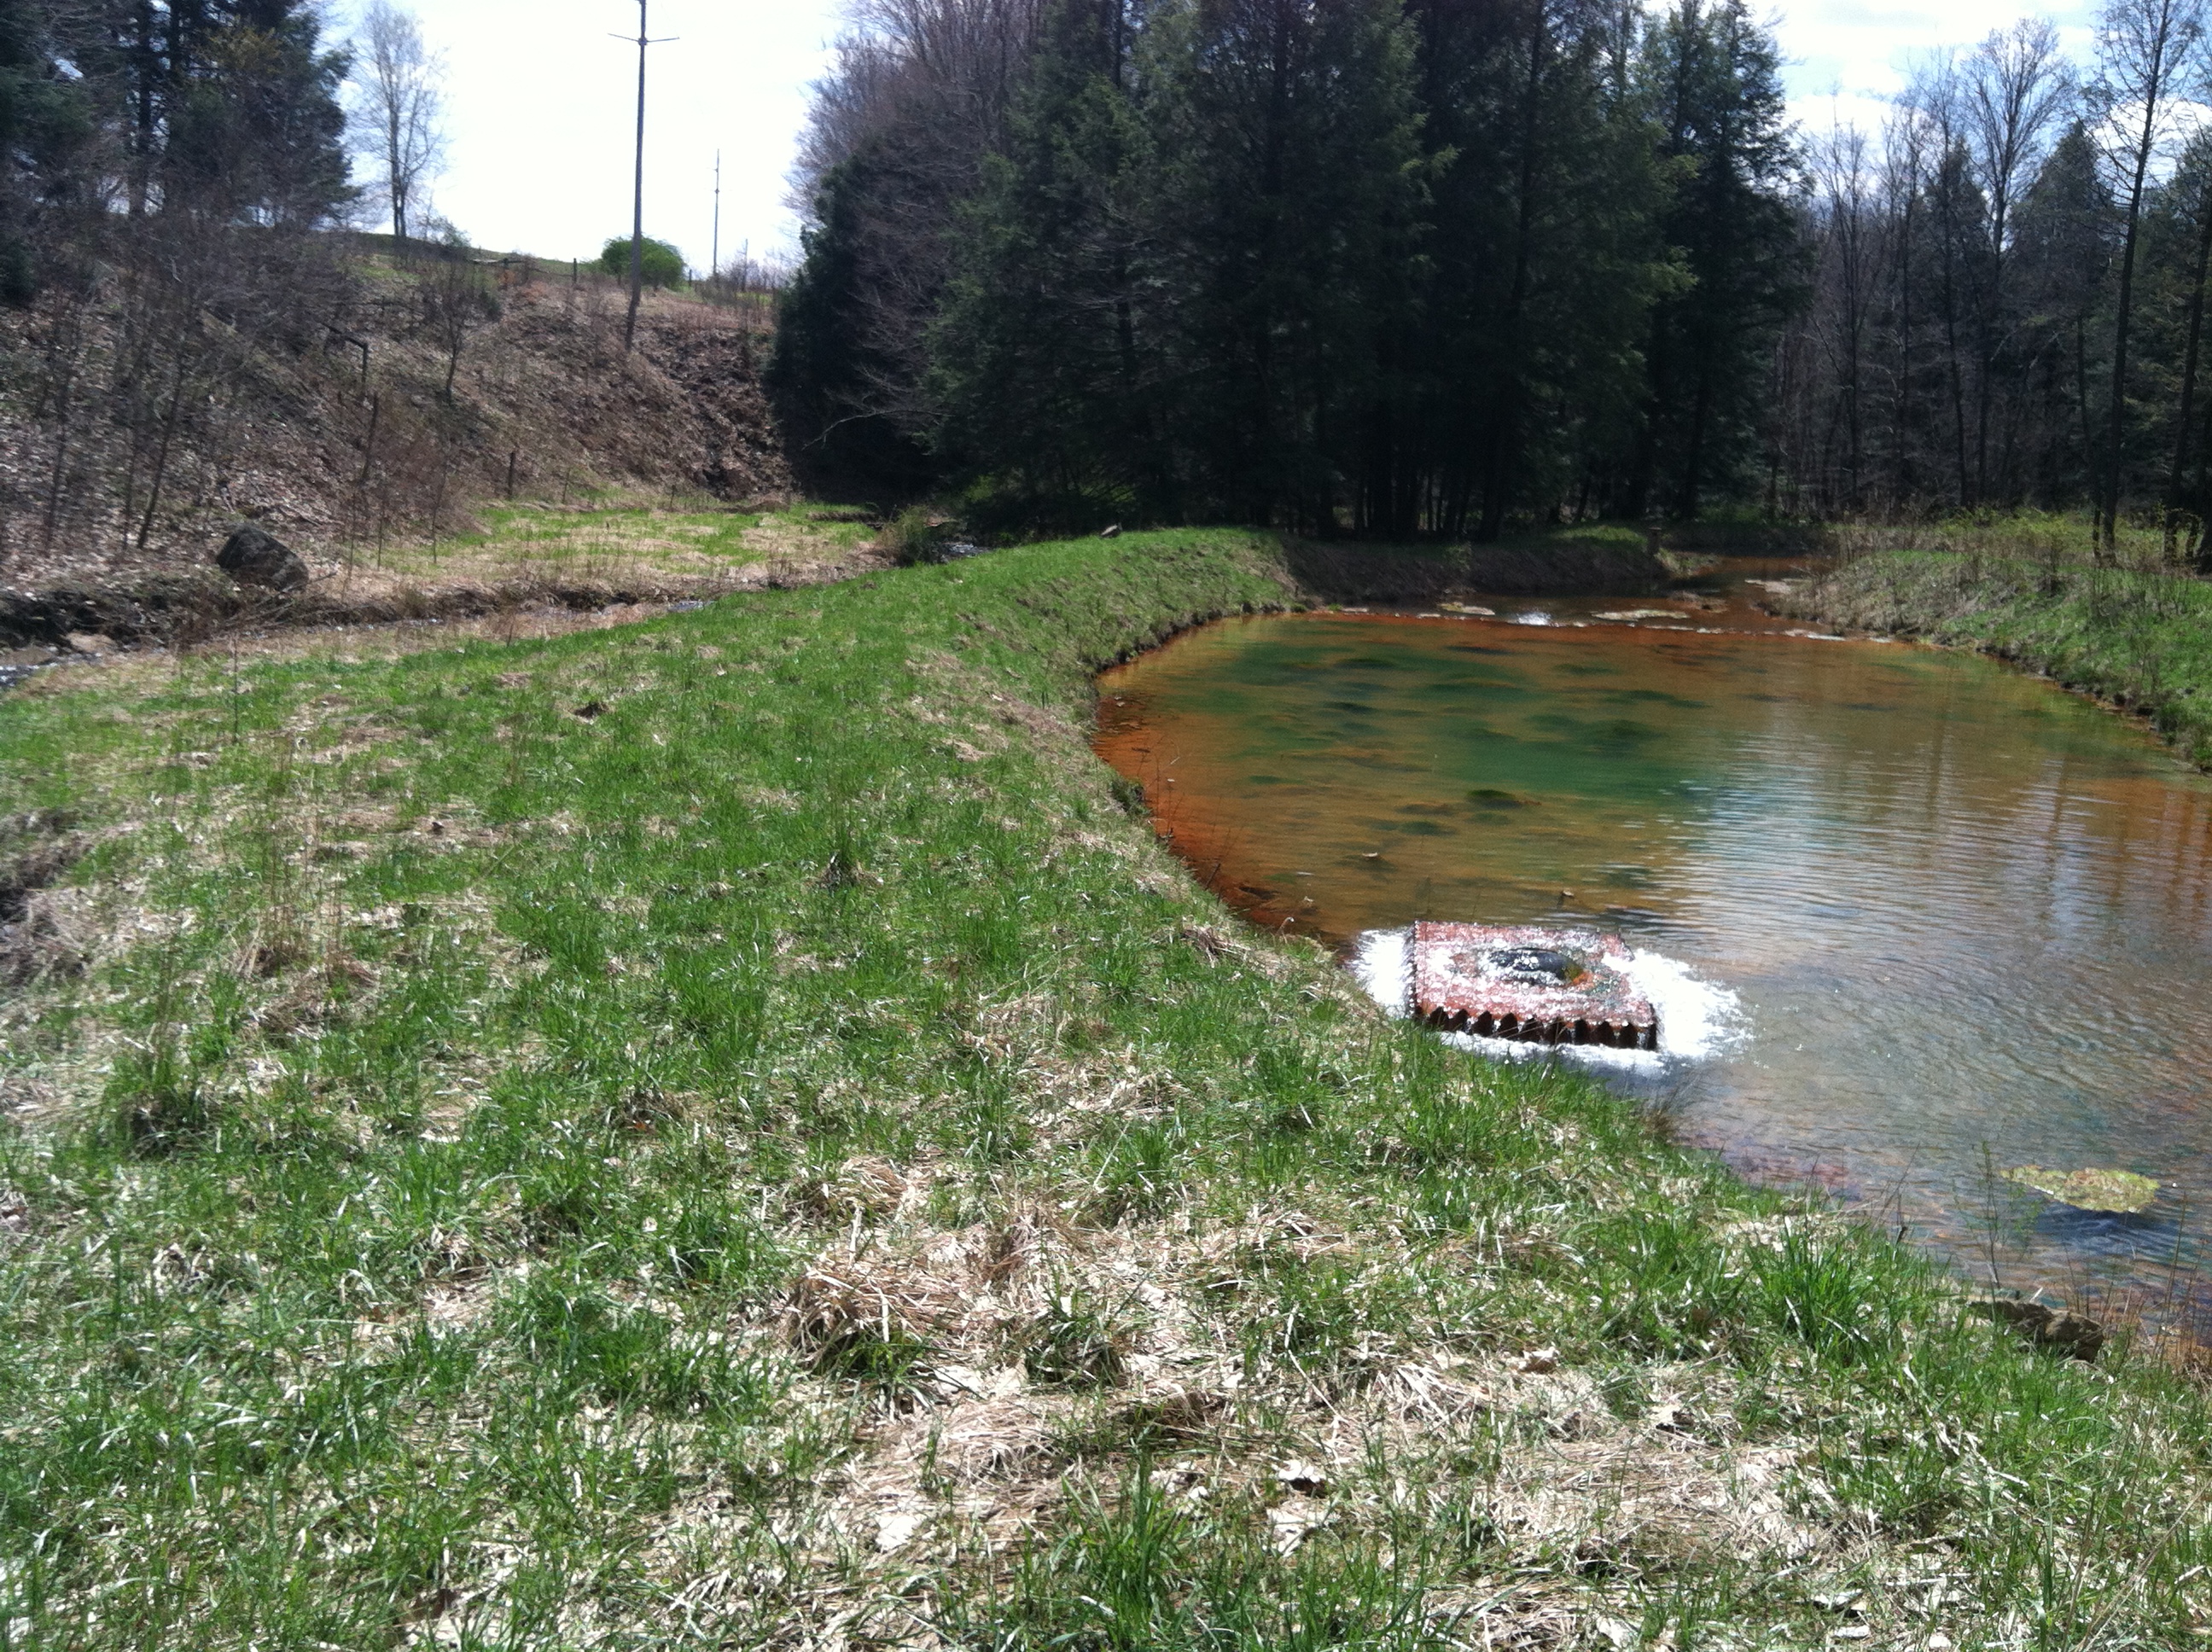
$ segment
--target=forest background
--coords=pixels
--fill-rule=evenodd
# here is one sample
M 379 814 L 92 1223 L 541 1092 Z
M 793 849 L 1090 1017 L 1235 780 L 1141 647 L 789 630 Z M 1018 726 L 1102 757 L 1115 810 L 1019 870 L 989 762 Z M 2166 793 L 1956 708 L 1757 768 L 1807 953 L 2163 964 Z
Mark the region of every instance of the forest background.
M 2088 510 L 2106 547 L 2128 513 L 2161 525 L 2176 558 L 2195 554 L 2208 508 L 2206 404 L 2198 385 L 2212 203 L 2206 19 L 2197 0 L 2114 0 L 2100 17 L 2093 62 L 2069 62 L 2049 23 L 2033 18 L 1922 64 L 1879 131 L 1806 132 L 1786 117 L 1775 40 L 1741 3 L 1519 0 L 873 0 L 818 93 L 800 181 L 813 202 L 805 263 L 784 308 L 777 376 L 790 437 L 814 474 L 849 489 L 957 491 L 977 518 L 1071 526 L 1099 516 L 1265 522 L 1309 532 L 1463 538 L 1591 516 L 1917 519 L 1950 511 Z
M 2203 0 L 2112 0 L 2081 63 L 2037 19 L 1923 63 L 1879 131 L 1808 131 L 1787 118 L 1772 36 L 1741 3 L 1512 0 L 866 0 L 817 99 L 796 186 L 811 208 L 803 268 L 781 301 L 771 380 L 784 440 L 815 491 L 884 506 L 933 498 L 982 535 L 1134 521 L 1245 521 L 1315 533 L 1462 539 L 1589 518 L 1921 520 L 1948 512 L 2082 511 L 2108 548 L 2125 519 L 2157 526 L 2173 560 L 2198 557 L 2212 504 L 2212 401 L 2198 387 L 2212 230 L 2212 60 Z M 401 331 L 431 360 L 432 396 L 353 397 L 334 440 L 382 485 L 385 450 L 410 452 L 396 513 L 435 523 L 458 471 L 512 477 L 511 448 L 453 409 L 453 370 L 501 297 L 465 258 L 422 261 L 404 283 L 363 276 L 358 247 L 327 230 L 383 216 L 403 246 L 459 248 L 459 235 L 410 203 L 438 161 L 434 88 L 407 32 L 336 43 L 302 0 L 0 0 L 0 318 L 19 439 L 0 470 L 0 552 L 78 539 L 129 559 L 179 533 L 181 464 L 205 495 L 283 419 L 283 360 L 346 356 Z M 765 471 L 708 457 L 697 486 L 751 485 Z

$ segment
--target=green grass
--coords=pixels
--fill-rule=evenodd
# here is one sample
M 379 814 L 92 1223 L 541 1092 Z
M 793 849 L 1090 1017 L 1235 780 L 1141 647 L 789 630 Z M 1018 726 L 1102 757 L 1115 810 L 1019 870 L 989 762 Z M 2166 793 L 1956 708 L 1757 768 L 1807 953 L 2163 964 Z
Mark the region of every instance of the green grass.
M 2041 556 L 1995 555 L 1982 550 L 1882 552 L 1858 557 L 1790 599 L 1790 608 L 1829 623 L 1917 635 L 1990 652 L 2148 717 L 2195 763 L 2212 768 L 2212 584 L 2172 571 L 2090 566 L 2064 539 L 2055 538 Z
M 764 563 L 773 573 L 805 558 L 848 555 L 871 544 L 877 531 L 856 508 L 804 503 L 781 508 L 742 509 L 629 505 L 611 500 L 590 509 L 556 509 L 540 504 L 500 505 L 477 509 L 478 531 L 426 544 L 390 544 L 380 553 L 380 566 L 392 573 L 524 581 L 551 580 L 619 580 L 655 576 L 709 575 Z
M 1803 523 L 1780 529 L 1786 540 L 1808 539 L 1812 544 L 1847 558 L 1886 550 L 1952 552 L 1971 557 L 2087 566 L 2107 565 L 2145 573 L 2166 569 L 2188 548 L 2154 521 L 2124 520 L 2118 524 L 2110 554 L 2101 549 L 2094 521 L 2085 511 L 2021 508 L 1958 512 L 1922 521 L 1885 523 Z M 1777 528 L 1747 517 L 1718 525 L 1751 539 Z
M 1032 547 L 804 591 L 759 592 L 631 629 L 358 664 L 186 658 L 155 688 L 44 687 L 0 701 L 0 856 L 69 872 L 11 897 L 0 1190 L 0 1644 L 72 1648 L 920 1644 L 1036 1649 L 1810 1644 L 1863 1622 L 1874 1645 L 2177 1646 L 2212 1622 L 2203 1391 L 2122 1346 L 2095 1370 L 2034 1353 L 1955 1306 L 1927 1264 L 1794 1200 L 1743 1188 L 1572 1069 L 1491 1066 L 1373 1015 L 1317 951 L 1238 932 L 1129 811 L 1085 745 L 1094 669 L 1206 616 L 1294 600 L 1270 541 L 1189 531 Z

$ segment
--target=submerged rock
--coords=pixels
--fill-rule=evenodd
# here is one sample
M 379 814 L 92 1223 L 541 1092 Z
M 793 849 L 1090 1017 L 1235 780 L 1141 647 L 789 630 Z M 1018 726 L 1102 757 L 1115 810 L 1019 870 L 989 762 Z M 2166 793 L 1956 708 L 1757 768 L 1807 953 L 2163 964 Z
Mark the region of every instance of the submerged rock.
M 2124 1170 L 2094 1167 L 2073 1171 L 2058 1171 L 2028 1163 L 2002 1172 L 2004 1179 L 2077 1209 L 2095 1212 L 2133 1214 L 2141 1212 L 2154 1201 L 2159 1190 L 2156 1181 Z

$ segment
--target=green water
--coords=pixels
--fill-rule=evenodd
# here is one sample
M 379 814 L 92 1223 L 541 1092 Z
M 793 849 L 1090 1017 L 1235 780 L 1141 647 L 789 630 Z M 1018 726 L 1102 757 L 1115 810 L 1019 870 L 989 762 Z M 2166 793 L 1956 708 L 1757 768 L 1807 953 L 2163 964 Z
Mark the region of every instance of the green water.
M 1808 1179 L 1902 1224 L 2006 1285 L 2078 1293 L 2103 1283 L 2165 1291 L 2168 1262 L 2201 1266 L 2198 1213 L 2212 1203 L 2212 790 L 2137 728 L 2057 689 L 1979 658 L 1898 644 L 1688 629 L 1321 614 L 1233 620 L 1198 631 L 1102 680 L 1102 754 L 1140 782 L 1177 849 L 1251 920 L 1340 943 L 1419 917 L 1520 922 L 1592 916 L 1732 996 L 1734 1011 L 1680 1055 L 1618 1075 L 1674 1107 L 1684 1134 L 1766 1180 Z M 2019 1163 L 2134 1169 L 2166 1185 L 2145 1218 L 2087 1217 L 1991 1183 L 1988 1171 Z M 1559 622 L 1603 605 L 1552 605 Z M 1753 624 L 1739 609 L 1711 623 Z

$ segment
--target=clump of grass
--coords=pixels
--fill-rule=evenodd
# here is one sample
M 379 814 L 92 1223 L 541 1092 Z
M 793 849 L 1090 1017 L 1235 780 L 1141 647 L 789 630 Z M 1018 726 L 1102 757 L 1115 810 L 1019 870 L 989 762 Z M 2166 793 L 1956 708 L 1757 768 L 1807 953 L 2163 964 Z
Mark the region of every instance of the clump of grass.
M 209 1129 L 216 1114 L 203 1076 L 180 1049 L 175 1037 L 159 1032 L 149 1047 L 125 1050 L 106 1086 L 106 1099 L 121 1133 L 134 1151 L 143 1154 L 170 1151 L 188 1145 Z
M 1108 1300 L 1078 1283 L 1063 1283 L 1048 1293 L 1042 1310 L 1020 1332 L 1018 1345 L 1022 1368 L 1032 1382 L 1066 1386 L 1111 1386 L 1123 1378 L 1134 1334 L 1137 1317 L 1128 1299 Z
M 840 1272 L 834 1264 L 817 1264 L 795 1286 L 788 1311 L 788 1337 L 816 1370 L 856 1382 L 896 1405 L 910 1404 L 921 1396 L 941 1351 L 930 1331 L 950 1308 L 933 1282 L 921 1277 L 918 1291 L 901 1291 L 861 1272 Z
M 1375 1652 L 1443 1644 L 1425 1606 L 1420 1554 L 1390 1556 L 1373 1544 L 1316 1550 L 1285 1558 L 1269 1545 L 1264 1512 L 1240 1501 L 1195 1506 L 1174 1497 L 1148 1459 L 1139 1459 L 1135 1470 L 1111 1491 L 1081 1493 L 1062 1521 L 1030 1550 L 1001 1588 L 960 1594 L 946 1604 L 944 1624 L 953 1645 L 1018 1652 L 1068 1646 L 1193 1652 L 1203 1647 L 1353 1648 Z

